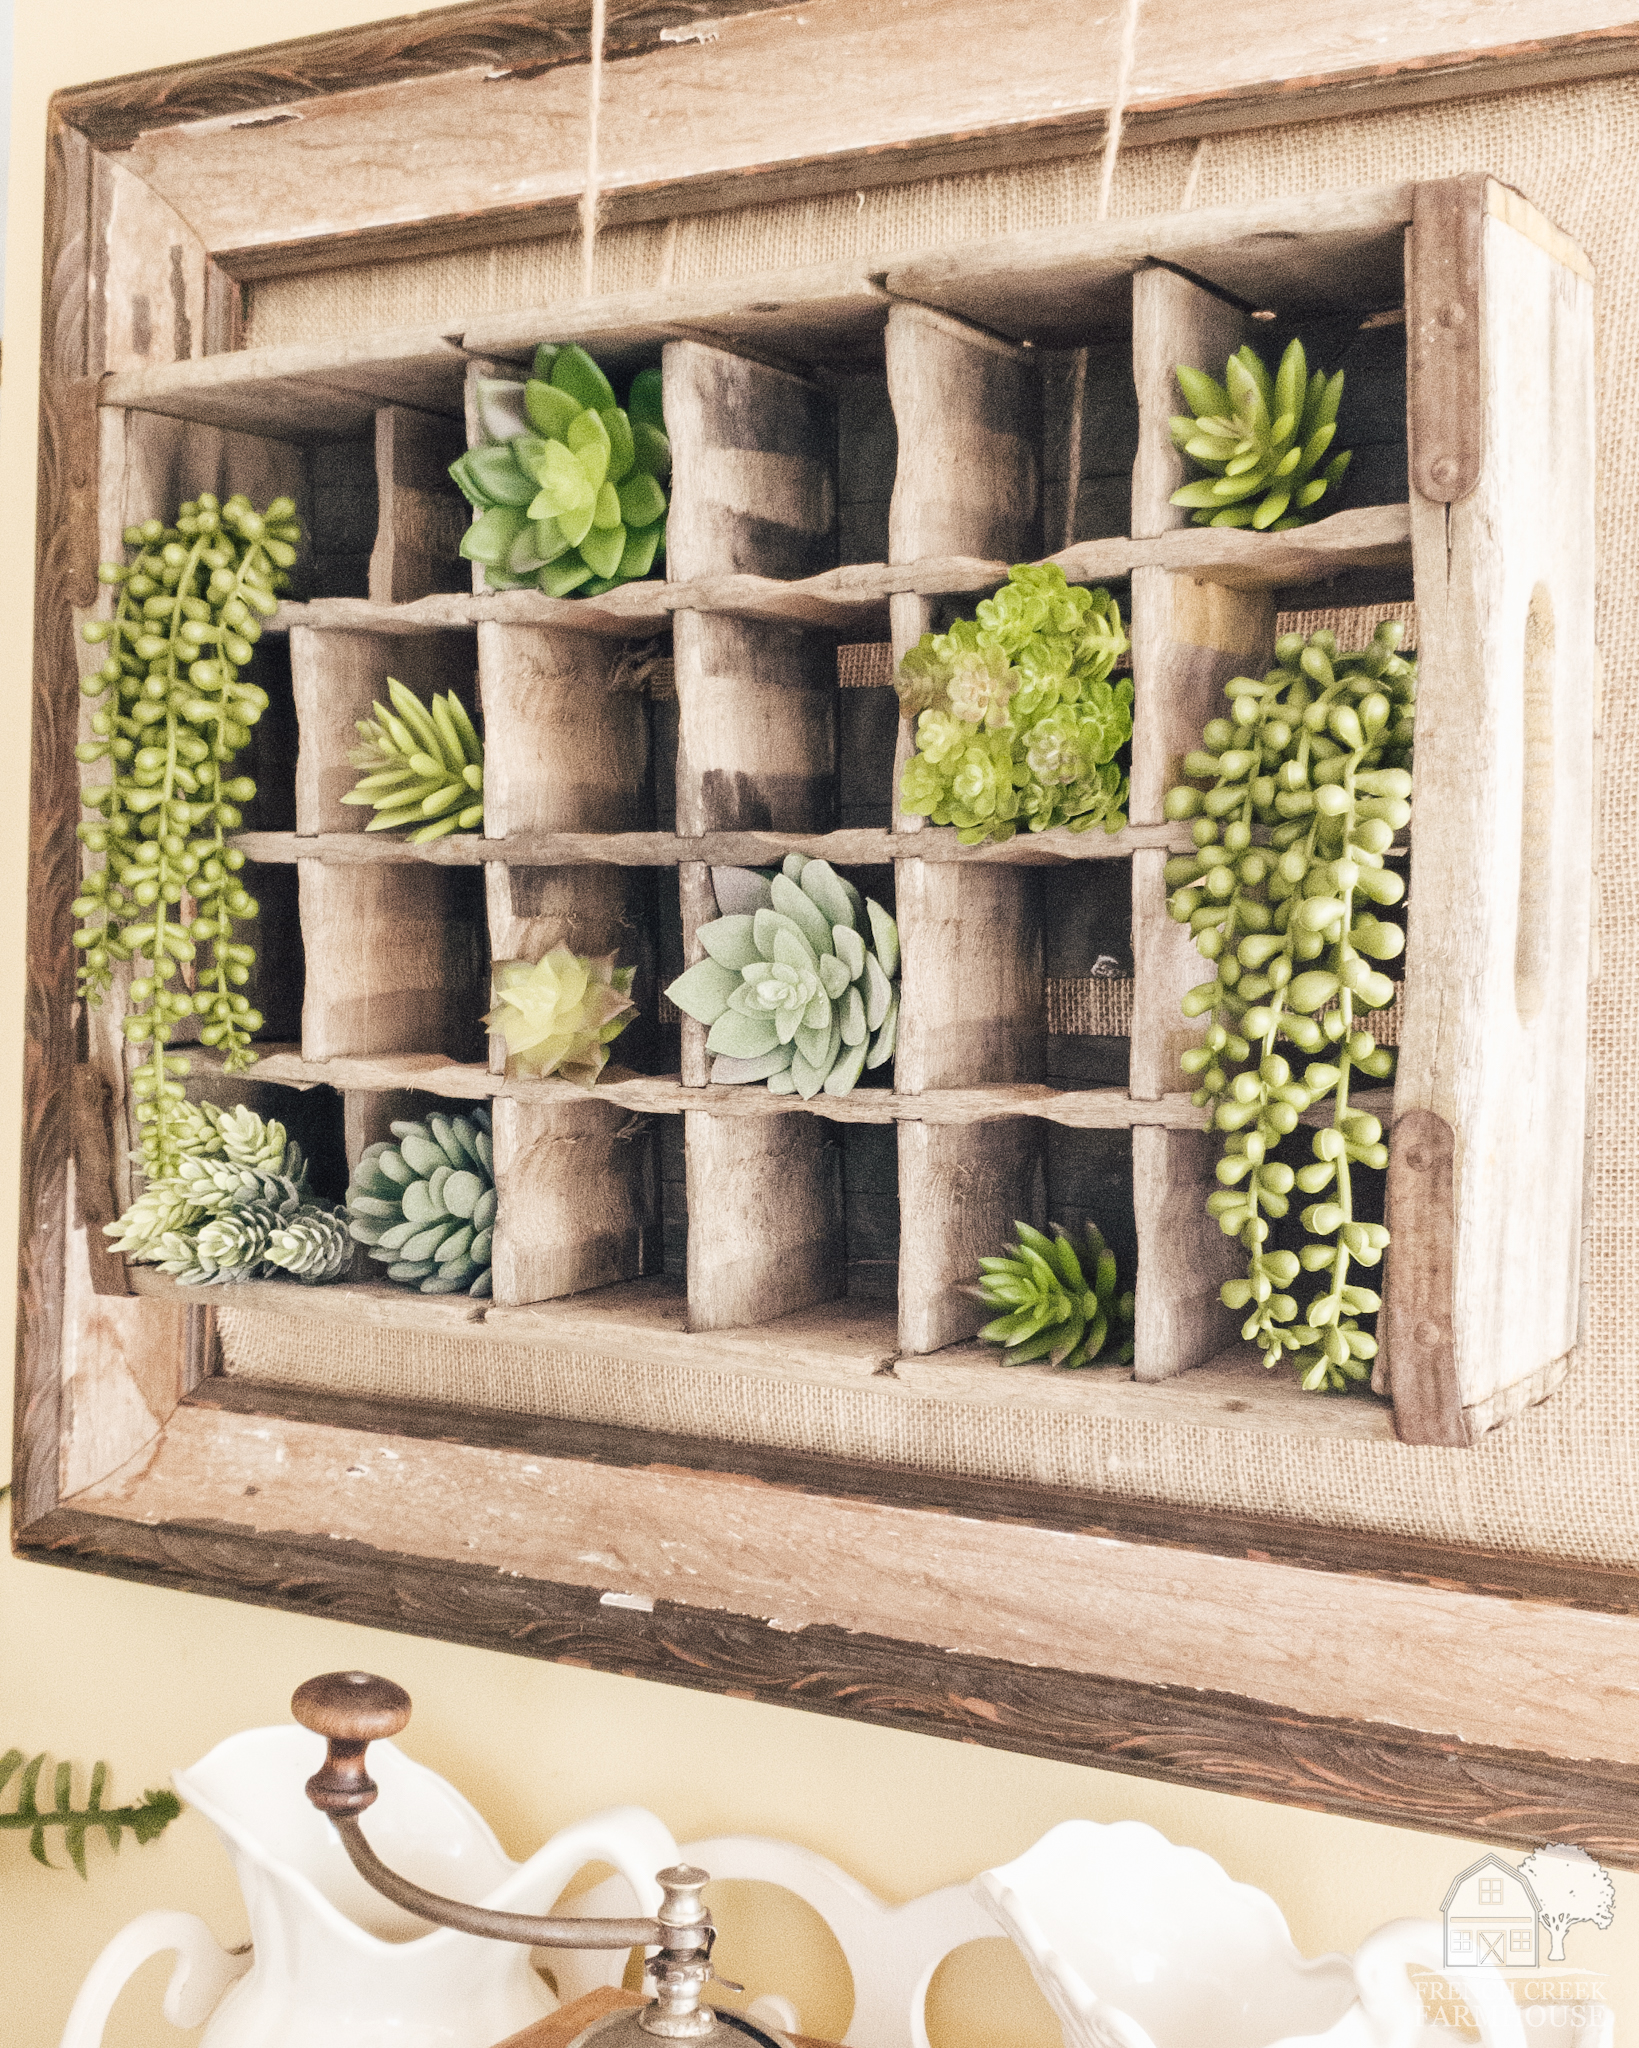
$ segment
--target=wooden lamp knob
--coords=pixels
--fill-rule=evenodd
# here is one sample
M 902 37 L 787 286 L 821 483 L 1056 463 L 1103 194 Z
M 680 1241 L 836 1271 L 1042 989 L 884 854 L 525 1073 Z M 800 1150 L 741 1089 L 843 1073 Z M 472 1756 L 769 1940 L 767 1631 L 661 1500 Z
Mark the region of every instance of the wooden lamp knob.
M 378 1790 L 364 1768 L 364 1754 L 370 1741 L 395 1735 L 409 1722 L 411 1697 L 393 1682 L 365 1672 L 333 1672 L 307 1680 L 292 1696 L 291 1711 L 298 1723 L 327 1739 L 326 1761 L 305 1787 L 310 1802 L 330 1816 L 357 1815 L 373 1804 Z

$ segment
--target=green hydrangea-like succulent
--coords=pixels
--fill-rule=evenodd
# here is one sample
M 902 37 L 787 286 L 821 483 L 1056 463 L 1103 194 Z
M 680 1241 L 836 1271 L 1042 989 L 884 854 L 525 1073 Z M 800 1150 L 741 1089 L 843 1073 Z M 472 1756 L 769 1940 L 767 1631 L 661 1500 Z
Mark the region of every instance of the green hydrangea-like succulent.
M 1046 1359 L 1050 1365 L 1076 1369 L 1093 1363 L 1122 1325 L 1129 1332 L 1104 1363 L 1129 1363 L 1133 1357 L 1134 1296 L 1130 1290 L 1118 1296 L 1117 1262 L 1096 1227 L 1088 1223 L 1081 1249 L 1056 1225 L 1052 1238 L 1016 1220 L 1017 1241 L 1003 1256 L 981 1258 L 982 1281 L 966 1290 L 990 1306 L 1006 1311 L 980 1331 L 981 1338 L 1005 1346 L 1004 1364 L 1014 1365 Z
M 1174 491 L 1170 503 L 1191 509 L 1194 524 L 1278 531 L 1309 523 L 1316 515 L 1313 508 L 1330 486 L 1339 484 L 1350 463 L 1351 451 L 1341 451 L 1317 475 L 1317 468 L 1334 439 L 1345 373 L 1310 375 L 1301 341 L 1291 341 L 1273 379 L 1256 351 L 1246 345 L 1228 359 L 1224 385 L 1199 370 L 1178 365 L 1176 375 L 1192 414 L 1171 418 L 1172 442 L 1209 474 Z
M 372 832 L 413 826 L 408 843 L 424 844 L 457 830 L 480 831 L 483 823 L 483 744 L 454 691 L 425 703 L 397 679 L 387 678 L 391 711 L 376 701 L 373 719 L 356 721 L 361 744 L 348 753 L 349 764 L 364 771 L 354 789 L 339 799 L 345 805 L 368 805 L 376 812 L 365 829 Z
M 333 1206 L 312 1197 L 302 1151 L 278 1121 L 266 1121 L 244 1106 L 226 1112 L 208 1102 L 178 1104 L 174 1125 L 181 1147 L 173 1173 L 152 1180 L 107 1232 L 117 1250 L 133 1262 L 154 1264 L 186 1285 L 221 1284 L 284 1273 L 309 1285 L 342 1278 L 352 1257 L 345 1220 Z
M 926 634 L 900 663 L 896 681 L 903 716 L 916 719 L 918 750 L 906 766 L 900 799 L 905 810 L 957 828 L 962 844 L 1009 839 L 1022 825 L 1038 832 L 1060 824 L 1079 832 L 1100 825 L 1112 832 L 1124 826 L 1127 779 L 1113 761 L 1131 734 L 1132 681 L 1112 685 L 1108 678 L 1128 644 L 1117 604 L 1108 591 L 1069 586 L 1056 564 L 1015 566 L 1006 585 L 943 635 Z
M 554 1075 L 588 1089 L 594 1086 L 608 1059 L 607 1046 L 624 1031 L 637 1012 L 629 994 L 636 969 L 615 967 L 615 953 L 595 958 L 579 956 L 560 944 L 536 963 L 510 962 L 497 965 L 492 982 L 496 1005 L 484 1022 L 503 1037 L 508 1047 L 507 1072 L 538 1078 Z
M 381 1141 L 366 1148 L 354 1172 L 347 1196 L 350 1237 L 369 1248 L 369 1257 L 387 1265 L 387 1278 L 429 1294 L 458 1293 L 487 1298 L 492 1288 L 491 1258 L 496 1205 L 490 1116 L 479 1107 L 467 1115 L 392 1123 L 393 1142 Z
M 477 414 L 485 442 L 460 456 L 449 472 L 479 516 L 462 539 L 461 555 L 483 565 L 487 582 L 494 588 L 535 587 L 554 597 L 592 596 L 650 574 L 664 543 L 671 455 L 663 423 L 660 370 L 644 370 L 633 381 L 624 410 L 599 365 L 578 345 L 542 344 L 527 382 L 482 378 L 476 387 Z
M 779 873 L 727 868 L 712 871 L 721 916 L 698 930 L 708 957 L 692 967 L 665 992 L 678 1008 L 710 1028 L 706 1048 L 715 1055 L 713 1083 L 766 1082 L 770 1092 L 811 1098 L 822 1089 L 835 1096 L 850 1092 L 866 1068 L 876 1069 L 892 1058 L 897 1035 L 899 938 L 894 918 L 823 862 L 792 853 Z

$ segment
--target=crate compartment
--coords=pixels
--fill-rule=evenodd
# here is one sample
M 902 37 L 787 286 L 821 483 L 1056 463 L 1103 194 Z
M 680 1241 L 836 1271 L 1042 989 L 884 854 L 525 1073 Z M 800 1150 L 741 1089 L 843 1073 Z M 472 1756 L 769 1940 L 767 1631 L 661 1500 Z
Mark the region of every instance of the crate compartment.
M 894 770 L 901 721 L 898 696 L 892 681 L 894 669 L 892 645 L 886 641 L 843 645 L 837 649 L 838 677 L 837 717 L 838 721 L 836 824 L 841 829 L 890 829 L 894 810 Z
M 379 504 L 374 437 L 361 437 L 313 444 L 306 451 L 308 498 L 304 524 L 307 528 L 305 573 L 292 588 L 306 598 L 362 598 L 370 595 L 370 561 L 377 542 Z
M 900 1222 L 896 1128 L 892 1125 L 844 1124 L 836 1127 L 833 1140 L 840 1148 L 843 1191 L 843 1213 L 847 1268 L 846 1291 L 849 1301 L 891 1306 L 897 1302 Z
M 376 411 L 373 446 L 376 515 L 372 549 L 367 566 L 368 596 L 377 604 L 412 602 L 429 594 L 464 591 L 471 583 L 459 550 L 468 521 L 468 507 L 446 472 L 466 445 L 461 419 L 393 404 Z
M 307 1060 L 387 1053 L 439 1053 L 462 1061 L 482 1061 L 484 1054 L 482 1016 L 490 1005 L 483 880 L 476 870 L 417 863 L 329 865 L 315 858 L 298 861 L 300 914 L 307 948 L 301 1046 Z
M 364 772 L 350 763 L 349 754 L 361 744 L 357 724 L 372 718 L 375 703 L 390 705 L 387 683 L 393 677 L 424 701 L 452 690 L 478 723 L 475 642 L 470 631 L 381 633 L 376 631 L 320 630 L 295 624 L 289 632 L 289 655 L 299 736 L 296 760 L 294 828 L 299 835 L 366 831 L 375 814 L 368 806 L 343 803 Z M 407 831 L 384 836 L 396 842 L 408 837 Z
M 837 820 L 837 677 L 834 645 L 823 636 L 779 625 L 687 610 L 674 614 L 674 643 L 679 711 L 676 781 L 676 829 L 685 836 L 729 830 L 830 831 Z
M 1041 1226 L 1046 1222 L 1046 1151 L 1041 1124 L 1031 1119 L 1014 1118 L 960 1125 L 905 1123 L 899 1130 L 899 1204 L 900 1208 L 899 1345 L 906 1354 L 925 1354 L 973 1336 L 993 1312 L 963 1290 L 977 1279 L 979 1258 L 995 1253 L 1012 1235 L 1016 1218 Z
M 1042 386 L 1042 551 L 1049 554 L 1083 541 L 1126 535 L 1130 530 L 1133 468 L 1139 445 L 1138 412 L 1130 346 L 1123 340 L 1093 342 L 1083 348 L 1039 351 Z
M 896 865 L 896 896 L 902 955 L 901 1008 L 895 1067 L 897 1089 L 909 1095 L 932 1089 L 1042 1080 L 1046 1057 L 1044 952 L 1040 903 L 1028 869 L 1019 866 L 906 859 Z
M 704 1109 L 685 1111 L 688 1225 L 687 1266 L 689 1329 L 699 1331 L 756 1325 L 845 1294 L 847 1272 L 840 1149 L 831 1141 L 821 1118 L 798 1112 L 719 1114 Z
M 662 1114 L 652 1118 L 660 1216 L 660 1270 L 668 1281 L 686 1281 L 689 1226 L 684 1118 L 682 1114 Z
M 660 1264 L 660 1206 L 655 1136 L 647 1121 L 595 1096 L 582 1101 L 527 1102 L 501 1096 L 493 1104 L 497 1208 L 493 1261 L 495 1302 L 504 1307 L 549 1300 L 637 1277 Z
M 1133 1288 L 1140 1263 L 1134 1193 L 1134 1132 L 1129 1129 L 1083 1129 L 1048 1123 L 1044 1127 L 1046 1162 L 1046 1213 L 1050 1225 L 1059 1225 L 1080 1244 L 1089 1223 L 1095 1226 L 1116 1256 L 1121 1292 Z
M 1135 1346 L 1135 1378 L 1156 1382 L 1200 1365 L 1237 1343 L 1241 1317 L 1224 1307 L 1218 1295 L 1223 1282 L 1244 1273 L 1245 1257 L 1238 1240 L 1225 1236 L 1205 1209 L 1205 1199 L 1217 1184 L 1213 1172 L 1221 1150 L 1216 1133 L 1139 1126 L 1132 1132 L 1132 1179 L 1137 1251 Z
M 239 1074 L 227 1074 L 196 1059 L 186 1083 L 188 1099 L 211 1102 L 224 1109 L 247 1108 L 265 1120 L 282 1122 L 289 1138 L 302 1148 L 313 1194 L 323 1200 L 339 1203 L 345 1198 L 350 1168 L 345 1136 L 344 1100 L 340 1091 L 327 1087 L 296 1088 L 260 1079 L 254 1066 Z
M 477 644 L 485 736 L 485 832 L 491 839 L 554 832 L 608 832 L 646 829 L 654 822 L 649 770 L 649 723 L 642 694 L 614 686 L 627 643 L 617 639 L 547 627 L 486 622 L 478 626 Z
M 658 939 L 674 929 L 675 919 L 662 916 L 660 907 L 675 895 L 671 874 L 604 863 L 551 867 L 515 867 L 490 862 L 484 870 L 491 960 L 537 962 L 558 944 L 588 958 L 616 952 L 618 965 L 636 968 L 631 994 L 639 1012 L 610 1050 L 615 1062 L 642 1072 L 675 1072 L 679 1057 L 679 1025 L 660 1016 L 660 989 L 666 984 L 658 963 Z M 496 1035 L 491 1044 L 492 1072 L 505 1072 L 505 1042 Z
M 885 371 L 843 377 L 836 383 L 838 504 L 838 562 L 844 564 L 881 562 L 888 559 L 890 507 L 898 455 L 898 434 Z
M 1046 1017 L 1045 1079 L 1060 1088 L 1127 1087 L 1132 1029 L 1133 940 L 1131 859 L 1080 862 L 1034 872 L 1043 925 Z

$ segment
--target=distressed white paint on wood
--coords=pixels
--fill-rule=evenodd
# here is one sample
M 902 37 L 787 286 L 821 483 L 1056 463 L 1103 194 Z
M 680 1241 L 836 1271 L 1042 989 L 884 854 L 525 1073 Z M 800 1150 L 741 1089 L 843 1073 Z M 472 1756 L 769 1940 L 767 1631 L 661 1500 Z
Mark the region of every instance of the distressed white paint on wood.
M 1541 1372 L 1577 1343 L 1591 906 L 1596 452 L 1592 283 L 1493 211 L 1483 223 L 1485 455 L 1478 488 L 1450 508 L 1415 498 L 1411 509 L 1420 639 L 1414 842 L 1396 1110 L 1431 1109 L 1456 1133 L 1453 1333 L 1462 1405 L 1482 1417 L 1508 1388 Z M 1388 1282 L 1392 1298 L 1394 1258 L 1416 1255 L 1414 1244 L 1390 1252 Z
M 835 1627 L 1015 1662 L 1266 1700 L 1302 1713 L 1362 1719 L 1468 1741 L 1639 1765 L 1639 1702 L 1628 1676 L 1639 1653 L 1639 1619 L 1061 1531 L 798 1493 L 735 1476 L 633 1469 L 183 1407 L 154 1447 L 81 1496 L 75 1505 L 130 1520 L 208 1522 L 241 1531 L 323 1530 L 333 1539 L 468 1565 L 477 1546 L 493 1570 L 681 1603 L 702 1611 L 766 1617 L 782 1628 Z

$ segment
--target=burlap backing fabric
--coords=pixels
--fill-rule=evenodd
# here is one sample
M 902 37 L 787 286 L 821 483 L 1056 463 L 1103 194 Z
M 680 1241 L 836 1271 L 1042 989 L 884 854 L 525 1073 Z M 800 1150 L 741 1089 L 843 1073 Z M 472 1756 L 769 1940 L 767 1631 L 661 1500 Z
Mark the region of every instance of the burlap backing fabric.
M 1633 800 L 1639 757 L 1639 216 L 1631 174 L 1639 155 L 1639 77 L 1624 78 L 1208 140 L 1196 169 L 1197 205 L 1487 170 L 1521 189 L 1587 250 L 1598 275 L 1601 416 L 1599 635 L 1604 657 L 1604 782 L 1598 892 L 1602 969 L 1592 994 L 1591 1031 L 1597 1093 L 1588 1339 L 1567 1380 L 1552 1397 L 1464 1452 L 1246 1429 L 1233 1430 L 918 1400 L 886 1379 L 847 1388 L 676 1366 L 640 1367 L 513 1343 L 327 1329 L 237 1310 L 220 1314 L 228 1370 L 291 1384 L 541 1416 L 579 1417 L 941 1470 L 1033 1480 L 1202 1508 L 1234 1510 L 1627 1567 L 1639 1564 L 1639 1385 L 1625 1299 L 1639 1267 L 1639 1060 L 1633 1020 L 1639 1013 L 1639 827 Z M 597 243 L 597 287 L 602 292 L 845 259 L 879 271 L 898 253 L 1094 218 L 1099 165 L 1087 159 L 608 232 Z M 575 295 L 579 245 L 568 238 L 280 281 L 255 288 L 248 338 L 259 344 L 430 322 Z M 1197 148 L 1186 143 L 1125 152 L 1115 178 L 1113 212 L 1130 217 L 1179 207 Z M 1531 1216 L 1496 1217 L 1497 1230 L 1527 1232 Z

